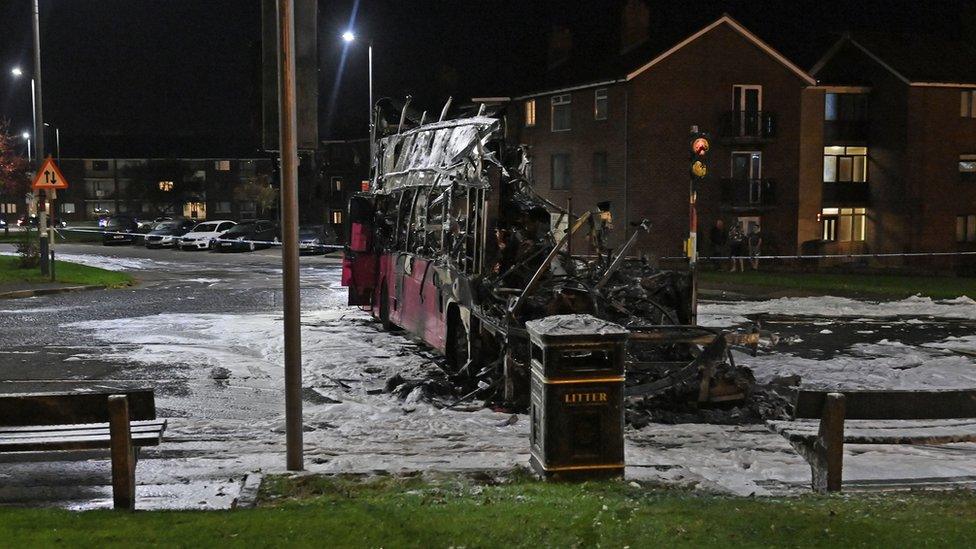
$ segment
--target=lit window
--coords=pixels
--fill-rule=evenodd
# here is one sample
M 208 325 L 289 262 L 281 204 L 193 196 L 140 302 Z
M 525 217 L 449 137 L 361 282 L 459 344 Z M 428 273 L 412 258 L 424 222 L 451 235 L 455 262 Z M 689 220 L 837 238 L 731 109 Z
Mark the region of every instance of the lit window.
M 965 182 L 976 182 L 976 155 L 969 154 L 967 155 L 960 155 L 958 164 L 958 168 L 960 176 L 960 181 Z
M 560 131 L 567 131 L 571 129 L 571 94 L 565 94 L 552 97 L 551 102 L 551 129 L 553 132 Z
M 608 90 L 604 88 L 595 90 L 594 99 L 594 118 L 597 120 L 607 120 L 608 100 Z
M 338 225 L 342 224 L 343 212 L 340 210 L 333 210 L 331 213 L 331 220 L 332 224 Z
M 215 162 L 215 170 L 220 171 L 230 171 L 230 160 L 219 160 Z
M 364 192 L 368 192 L 370 187 L 370 181 L 368 180 L 362 180 L 361 183 L 361 191 Z
M 172 191 L 174 186 L 174 185 L 173 181 L 160 181 L 158 185 L 159 186 L 159 190 L 166 192 Z
M 826 241 L 839 241 L 843 242 L 858 241 L 866 241 L 866 208 L 823 208 L 821 212 L 822 234 L 822 239 Z
M 333 177 L 331 181 L 332 183 L 332 190 L 335 192 L 342 192 L 343 183 L 342 179 L 337 177 Z
M 824 146 L 824 163 L 823 172 L 824 182 L 867 182 L 867 147 L 862 147 Z
M 569 189 L 571 181 L 570 170 L 570 158 L 569 154 L 553 154 L 551 157 L 551 189 Z
M 966 90 L 961 92 L 960 107 L 960 116 L 966 118 L 976 118 L 976 90 Z
M 956 238 L 957 242 L 976 242 L 976 215 L 971 214 L 969 215 L 959 215 L 956 219 Z
M 532 99 L 525 102 L 525 127 L 532 127 L 536 125 L 536 99 Z

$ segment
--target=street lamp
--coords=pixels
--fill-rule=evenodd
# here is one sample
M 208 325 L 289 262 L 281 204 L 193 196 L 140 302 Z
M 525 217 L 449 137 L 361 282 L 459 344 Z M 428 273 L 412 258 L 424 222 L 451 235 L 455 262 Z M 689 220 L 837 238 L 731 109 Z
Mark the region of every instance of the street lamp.
M 33 125 L 36 131 L 38 127 L 37 122 L 36 93 L 35 95 L 35 81 L 32 76 L 31 81 L 32 116 L 33 121 Z M 11 69 L 11 73 L 15 79 L 24 76 L 24 71 L 18 66 Z M 28 157 L 33 159 L 33 157 L 28 149 Z M 30 142 L 29 135 L 24 137 Z M 35 159 L 39 165 L 39 159 Z
M 56 143 L 56 155 L 58 163 L 60 163 L 60 134 L 59 127 L 53 125 L 55 131 Z M 45 122 L 44 125 L 46 127 L 53 127 L 50 123 Z
M 24 131 L 21 136 L 25 141 L 26 139 L 27 147 L 27 154 L 28 158 L 31 158 L 31 141 L 30 134 L 28 131 Z
M 368 80 L 369 94 L 368 124 L 370 147 L 370 152 L 371 158 L 373 153 L 374 129 L 374 120 L 373 85 L 373 63 L 372 40 L 368 44 Z M 356 36 L 351 30 L 347 30 L 340 35 L 342 39 L 347 45 L 356 40 Z

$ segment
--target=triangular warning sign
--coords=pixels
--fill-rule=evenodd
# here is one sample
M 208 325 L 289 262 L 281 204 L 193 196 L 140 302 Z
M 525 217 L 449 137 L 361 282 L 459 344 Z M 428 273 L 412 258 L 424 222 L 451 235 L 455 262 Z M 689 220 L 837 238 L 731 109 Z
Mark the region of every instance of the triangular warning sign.
M 49 155 L 35 176 L 32 185 L 32 189 L 68 189 L 68 181 L 53 160 Z

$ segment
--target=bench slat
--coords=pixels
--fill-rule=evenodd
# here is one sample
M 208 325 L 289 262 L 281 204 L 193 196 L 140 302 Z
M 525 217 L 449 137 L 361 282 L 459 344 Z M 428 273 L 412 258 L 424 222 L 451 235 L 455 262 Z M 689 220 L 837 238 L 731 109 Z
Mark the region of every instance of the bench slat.
M 852 426 L 848 423 L 845 427 L 844 442 L 854 444 L 944 444 L 960 442 L 976 442 L 976 423 L 969 422 L 941 425 L 928 424 L 915 426 Z M 816 423 L 781 422 L 775 421 L 768 424 L 771 429 L 785 437 L 788 441 L 811 443 L 818 438 L 818 427 Z
M 153 389 L 120 389 L 91 392 L 61 392 L 0 395 L 0 425 L 8 426 L 55 425 L 61 424 L 104 423 L 109 421 L 108 408 L 108 396 L 115 394 L 125 394 L 128 399 L 131 420 L 151 420 L 156 419 Z
M 794 414 L 796 418 L 816 419 L 822 416 L 827 393 L 832 392 L 844 393 L 847 419 L 898 419 L 902 420 L 935 419 L 976 418 L 976 389 L 970 390 L 947 390 L 925 391 L 902 390 L 864 391 L 822 391 L 802 390 L 798 391 Z
M 93 424 L 83 429 L 72 429 L 60 430 L 47 427 L 43 429 L 10 431 L 0 428 L 0 440 L 6 440 L 22 438 L 32 438 L 63 437 L 67 438 L 100 435 L 109 435 L 110 429 L 108 425 L 103 425 Z M 130 424 L 131 433 L 146 432 L 153 432 L 158 430 L 165 429 L 166 421 L 152 421 L 154 422 L 136 423 Z
M 110 439 L 109 435 L 103 436 L 92 435 L 83 437 L 39 437 L 31 439 L 0 439 L 0 453 L 11 452 L 66 450 L 109 449 Z M 132 433 L 132 446 L 153 446 L 161 444 L 163 429 L 152 432 Z

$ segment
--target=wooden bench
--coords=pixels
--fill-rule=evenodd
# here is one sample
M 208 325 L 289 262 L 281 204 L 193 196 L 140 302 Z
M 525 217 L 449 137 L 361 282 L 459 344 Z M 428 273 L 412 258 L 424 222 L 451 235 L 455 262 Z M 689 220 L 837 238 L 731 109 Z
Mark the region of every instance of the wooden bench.
M 97 449 L 111 450 L 113 495 L 115 509 L 134 510 L 135 490 L 135 469 L 139 447 L 159 445 L 167 422 L 156 418 L 153 390 L 121 390 L 108 392 L 84 392 L 13 394 L 0 395 L 0 453 L 19 452 L 73 451 Z
M 819 424 L 775 421 L 769 422 L 771 428 L 784 436 L 811 467 L 813 490 L 821 493 L 841 491 L 844 444 L 945 444 L 959 442 L 976 442 L 976 421 L 953 424 L 912 424 L 904 426 L 879 425 L 857 426 L 845 432 L 845 419 L 858 420 L 939 420 L 976 418 L 976 390 L 945 390 L 923 391 L 900 390 L 882 391 L 842 391 L 836 392 L 799 390 L 794 408 L 793 419 L 820 419 Z

